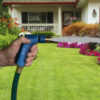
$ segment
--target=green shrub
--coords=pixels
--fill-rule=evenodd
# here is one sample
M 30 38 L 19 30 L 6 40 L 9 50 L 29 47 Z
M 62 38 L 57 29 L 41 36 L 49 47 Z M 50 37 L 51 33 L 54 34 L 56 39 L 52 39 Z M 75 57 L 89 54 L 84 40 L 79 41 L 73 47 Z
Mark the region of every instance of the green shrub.
M 95 50 L 99 52 L 100 52 L 100 44 L 97 44 Z
M 47 37 L 48 38 L 50 38 L 56 36 L 56 33 L 50 32 L 32 32 L 32 34 L 39 35 L 43 35 Z
M 3 5 L 2 1 L 4 0 L 0 0 L 0 18 L 10 18 L 10 16 L 8 12 L 8 5 Z
M 8 33 L 7 20 L 5 20 L 10 18 L 10 16 L 8 12 L 8 6 L 7 5 L 3 5 L 2 2 L 4 0 L 0 0 L 0 34 L 2 35 L 6 35 L 7 31 Z
M 22 32 L 20 28 L 19 30 L 19 28 L 15 26 L 9 29 L 9 34 L 15 35 L 19 35 L 20 32 Z
M 0 34 L 2 35 L 6 35 L 7 31 L 8 33 L 8 28 L 6 24 L 7 23 L 0 23 Z
M 97 43 L 88 43 L 89 49 L 92 50 L 96 49 L 97 47 Z
M 17 35 L 13 35 L 7 34 L 6 36 L 2 35 L 0 35 L 0 49 L 2 49 L 6 47 L 13 41 L 17 38 Z

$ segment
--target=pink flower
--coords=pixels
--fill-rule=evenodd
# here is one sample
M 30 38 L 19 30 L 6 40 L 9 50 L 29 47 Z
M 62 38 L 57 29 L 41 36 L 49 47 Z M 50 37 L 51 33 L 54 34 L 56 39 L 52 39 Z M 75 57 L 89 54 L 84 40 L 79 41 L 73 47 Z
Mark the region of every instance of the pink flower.
M 57 47 L 63 47 L 61 46 L 63 45 L 61 41 L 60 43 L 58 43 Z

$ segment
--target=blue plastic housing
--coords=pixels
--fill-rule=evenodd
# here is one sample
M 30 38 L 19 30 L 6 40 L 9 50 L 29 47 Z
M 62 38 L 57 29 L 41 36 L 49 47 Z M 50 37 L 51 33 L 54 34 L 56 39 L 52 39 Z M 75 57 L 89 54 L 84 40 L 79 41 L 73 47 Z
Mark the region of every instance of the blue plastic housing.
M 45 38 L 47 37 L 43 36 L 39 36 L 39 42 L 41 43 L 45 43 L 46 42 Z
M 28 44 L 22 44 L 18 53 L 16 57 L 16 64 L 21 67 L 24 67 L 25 65 L 26 60 L 27 56 L 27 55 L 30 51 L 30 50 L 33 45 L 39 43 L 37 42 L 44 43 L 45 43 L 45 36 L 31 35 L 26 35 L 24 36 L 32 41 Z

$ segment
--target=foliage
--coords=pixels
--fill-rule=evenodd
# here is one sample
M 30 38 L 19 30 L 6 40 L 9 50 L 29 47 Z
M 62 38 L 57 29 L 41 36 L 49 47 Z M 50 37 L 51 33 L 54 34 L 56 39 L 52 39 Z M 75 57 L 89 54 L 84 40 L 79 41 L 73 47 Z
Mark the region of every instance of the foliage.
M 80 30 L 80 33 L 84 33 L 82 34 L 93 37 L 96 37 L 98 33 L 98 24 L 87 24 L 86 26 L 81 29 L 83 30 Z
M 20 32 L 21 32 L 21 30 L 17 28 L 18 23 L 15 23 L 17 22 L 15 21 L 19 19 L 15 18 L 14 19 L 10 17 L 9 13 L 8 12 L 8 6 L 7 5 L 3 5 L 2 2 L 2 0 L 0 0 L 0 33 L 1 35 L 5 35 L 9 33 L 12 34 L 16 35 L 17 34 Z
M 85 26 L 86 26 L 86 23 L 81 22 L 77 22 L 75 23 L 74 23 L 66 27 L 64 27 L 63 32 L 63 36 L 68 36 L 73 34 L 78 35 L 79 35 L 81 29 Z
M 97 43 L 88 43 L 89 49 L 93 50 L 97 48 L 96 47 Z
M 19 35 L 20 32 L 22 32 L 21 29 L 17 28 L 19 27 L 14 26 L 13 27 L 9 29 L 9 34 L 15 35 Z
M 97 44 L 95 50 L 98 50 L 96 51 L 100 52 L 100 44 Z
M 32 34 L 39 35 L 43 35 L 47 37 L 48 38 L 50 38 L 56 36 L 56 33 L 50 32 L 32 32 Z
M 14 35 L 16 35 L 21 32 L 21 31 L 22 30 L 17 27 L 19 24 L 15 22 L 19 19 L 15 18 L 14 19 L 12 18 L 7 18 L 9 19 L 1 18 L 0 21 L 0 31 L 1 29 L 0 34 L 2 35 L 6 35 L 8 33 Z
M 8 12 L 8 6 L 7 5 L 3 5 L 2 2 L 2 0 L 0 0 L 0 19 L 3 18 L 8 18 L 6 19 L 10 18 L 10 16 Z
M 98 24 L 87 24 L 83 22 L 78 22 L 74 23 L 68 26 L 63 29 L 63 35 L 66 36 L 72 35 L 81 36 L 87 35 L 88 36 L 93 36 L 91 37 L 96 36 L 97 36 L 98 32 Z
M 8 29 L 7 20 L 5 18 L 1 18 L 0 21 L 0 34 L 2 35 L 6 35 L 8 33 Z
M 8 46 L 11 42 L 17 38 L 17 35 L 15 35 L 7 34 L 6 36 L 2 35 L 0 35 L 0 49 L 2 49 Z

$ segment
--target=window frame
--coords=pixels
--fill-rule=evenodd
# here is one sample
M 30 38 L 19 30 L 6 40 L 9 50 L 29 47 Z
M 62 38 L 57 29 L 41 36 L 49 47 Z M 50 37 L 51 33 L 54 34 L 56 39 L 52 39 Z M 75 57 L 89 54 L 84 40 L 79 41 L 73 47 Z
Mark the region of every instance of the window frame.
M 54 12 L 50 12 L 52 11 L 48 12 L 21 12 L 21 20 L 22 24 L 53 24 L 54 22 Z M 46 13 L 46 22 L 44 23 L 40 23 L 42 22 L 38 23 L 29 23 L 29 14 L 32 13 Z M 22 16 L 23 13 L 27 13 L 28 16 L 27 19 L 28 20 L 27 23 L 23 23 L 23 14 Z M 50 23 L 48 23 L 48 16 L 47 15 L 48 13 L 52 13 L 52 22 Z

